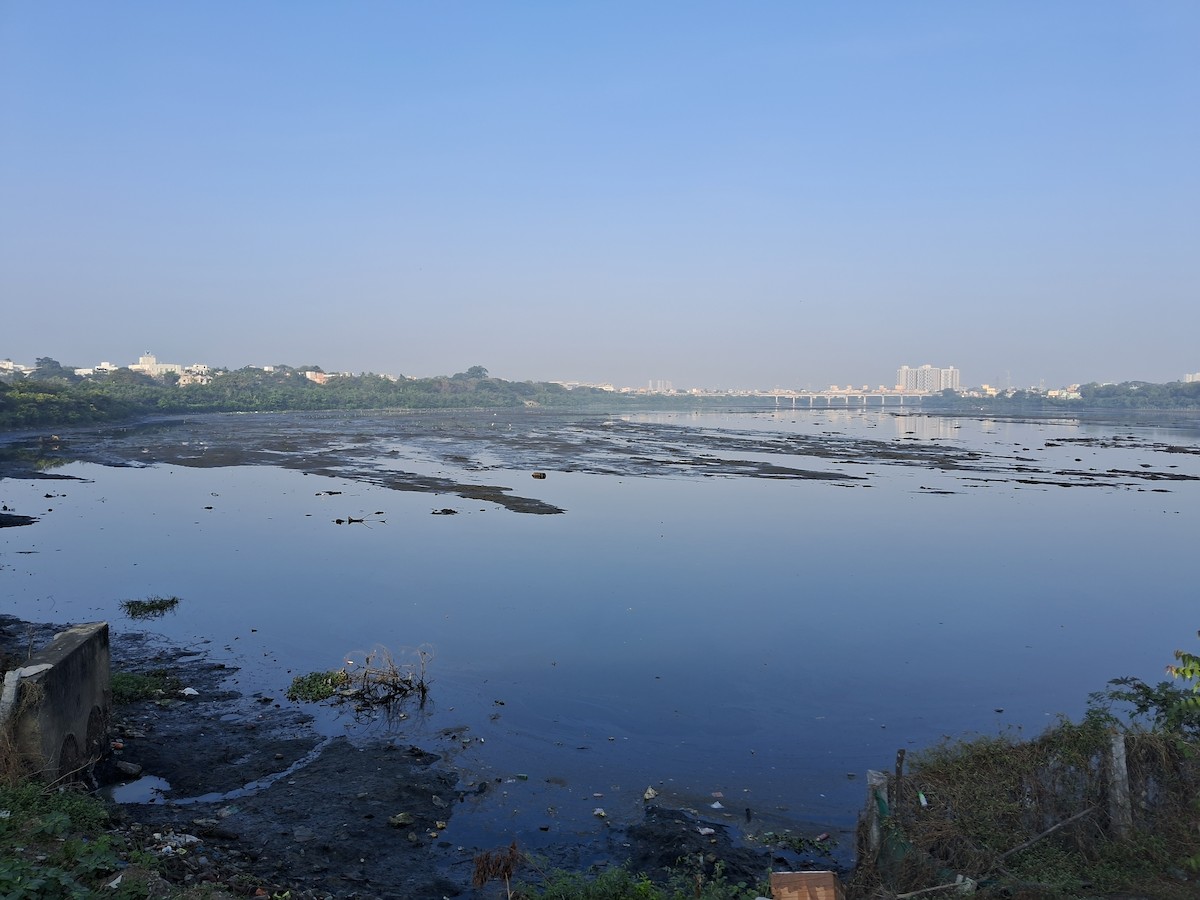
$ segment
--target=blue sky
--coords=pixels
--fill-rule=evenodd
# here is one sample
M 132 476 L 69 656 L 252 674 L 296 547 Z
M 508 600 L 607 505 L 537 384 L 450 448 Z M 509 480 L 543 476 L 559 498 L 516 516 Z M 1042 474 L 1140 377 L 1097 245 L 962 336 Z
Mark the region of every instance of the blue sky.
M 479 363 L 501 377 L 737 388 L 892 383 L 899 364 L 957 365 L 968 384 L 1177 379 L 1200 365 L 1200 3 L 1085 2 L 637 3 L 5 2 L 0 11 L 0 357 L 53 356 L 66 364 L 129 363 L 147 349 L 165 361 L 235 366 L 281 362 L 415 375 L 449 374 Z

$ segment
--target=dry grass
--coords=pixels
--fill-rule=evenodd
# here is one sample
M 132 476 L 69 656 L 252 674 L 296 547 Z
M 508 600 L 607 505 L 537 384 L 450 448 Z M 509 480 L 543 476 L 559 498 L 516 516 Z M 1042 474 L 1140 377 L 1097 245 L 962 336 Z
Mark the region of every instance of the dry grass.
M 43 695 L 41 686 L 35 682 L 23 680 L 18 687 L 18 699 L 10 720 L 0 724 L 0 787 L 15 787 L 25 782 L 36 769 L 35 761 L 27 754 L 20 750 L 16 736 L 17 725 L 21 719 L 40 704 Z
M 889 785 L 890 815 L 885 819 L 883 849 L 875 864 L 862 859 L 856 879 L 859 896 L 898 896 L 949 883 L 960 873 L 980 882 L 981 892 L 1069 897 L 1130 889 L 1145 897 L 1176 897 L 1191 858 L 1200 851 L 1197 798 L 1200 787 L 1200 746 L 1177 734 L 1135 732 L 1124 735 L 1134 826 L 1125 834 L 1110 820 L 1112 722 L 1091 717 L 1079 725 L 1065 721 L 1033 741 L 985 737 L 938 746 L 914 758 L 910 773 Z
M 346 656 L 342 671 L 347 677 L 347 686 L 340 690 L 339 694 L 362 708 L 390 708 L 397 703 L 413 696 L 417 697 L 421 708 L 425 705 L 429 694 L 428 666 L 433 658 L 433 650 L 426 644 L 407 652 L 408 659 L 398 659 L 385 647 L 378 645 L 370 651 L 357 651 Z

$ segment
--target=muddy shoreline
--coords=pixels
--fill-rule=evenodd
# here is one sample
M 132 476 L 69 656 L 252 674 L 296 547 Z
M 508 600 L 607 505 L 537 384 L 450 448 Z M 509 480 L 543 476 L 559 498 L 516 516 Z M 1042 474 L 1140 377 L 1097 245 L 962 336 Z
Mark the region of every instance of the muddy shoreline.
M 82 462 L 114 467 L 172 465 L 194 468 L 269 466 L 437 497 L 454 496 L 521 514 L 557 515 L 568 511 L 523 492 L 521 483 L 497 483 L 520 470 L 621 476 L 714 477 L 827 482 L 846 487 L 871 488 L 877 465 L 924 469 L 952 477 L 966 488 L 997 481 L 1040 487 L 1171 490 L 1154 483 L 1200 481 L 1200 476 L 1176 472 L 1178 456 L 1200 453 L 1193 447 L 1123 436 L 1044 439 L 1042 446 L 997 445 L 987 450 L 964 448 L 944 438 L 918 438 L 914 429 L 922 419 L 988 418 L 945 413 L 891 412 L 898 433 L 890 438 L 841 435 L 830 430 L 785 434 L 719 428 L 701 429 L 665 422 L 648 423 L 601 415 L 462 410 L 420 413 L 409 411 L 213 414 L 145 420 L 120 426 L 102 426 L 50 435 L 0 434 L 0 479 L 71 479 L 53 470 L 68 463 Z M 1065 446 L 1079 450 L 1137 450 L 1160 461 L 1137 469 L 1092 467 L 1081 456 L 1068 466 L 1040 455 Z M 40 511 L 1 510 L 0 526 L 32 524 Z M 1015 417 L 1013 421 L 1053 422 L 1062 417 Z M 437 469 L 461 471 L 465 477 L 453 477 Z M 1180 417 L 1173 417 L 1159 424 L 1180 424 Z
M 232 683 L 237 670 L 209 658 L 204 652 L 173 646 L 145 631 L 115 631 L 112 635 L 113 671 L 141 673 L 167 671 L 187 688 L 156 698 L 114 707 L 110 751 L 93 772 L 120 828 L 137 845 L 163 859 L 168 878 L 179 883 L 213 882 L 236 894 L 291 892 L 293 898 L 431 898 L 492 895 L 471 886 L 476 854 L 503 848 L 515 839 L 512 833 L 496 831 L 493 842 L 468 847 L 445 840 L 441 833 L 459 809 L 502 787 L 499 782 L 466 780 L 448 757 L 408 743 L 401 737 L 362 741 L 318 735 L 304 707 L 267 694 L 242 695 Z M 814 844 L 803 851 L 749 841 L 726 820 L 648 801 L 641 821 L 625 826 L 607 826 L 588 836 L 568 832 L 533 851 L 517 877 L 535 883 L 543 872 L 623 865 L 663 880 L 683 864 L 711 874 L 718 864 L 732 881 L 760 882 L 770 870 L 835 866 L 832 857 Z M 10 664 L 49 640 L 62 626 L 27 623 L 7 616 L 0 617 L 0 655 Z

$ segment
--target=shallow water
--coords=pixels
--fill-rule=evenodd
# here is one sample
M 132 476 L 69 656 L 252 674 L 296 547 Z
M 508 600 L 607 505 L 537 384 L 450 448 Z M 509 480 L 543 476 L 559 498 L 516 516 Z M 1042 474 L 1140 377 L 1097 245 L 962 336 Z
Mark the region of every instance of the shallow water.
M 1076 715 L 1109 678 L 1129 674 L 1157 680 L 1176 647 L 1188 647 L 1198 625 L 1191 567 L 1200 487 L 1200 440 L 1194 427 L 1054 420 L 1018 422 L 837 409 L 746 413 L 568 417 L 514 413 L 205 417 L 166 427 L 67 437 L 55 473 L 83 480 L 4 479 L 0 500 L 37 524 L 0 530 L 0 585 L 7 613 L 51 622 L 109 619 L 116 628 L 151 629 L 239 666 L 237 689 L 281 697 L 293 674 L 339 666 L 345 655 L 383 645 L 404 662 L 419 644 L 432 648 L 433 703 L 398 723 L 359 723 L 331 713 L 320 720 L 326 733 L 397 733 L 450 759 L 467 781 L 499 778 L 502 789 L 455 817 L 446 838 L 466 842 L 473 831 L 517 833 L 532 847 L 548 818 L 581 832 L 605 826 L 590 813 L 602 806 L 614 821 L 636 817 L 645 787 L 718 816 L 849 826 L 863 799 L 865 770 L 892 767 L 897 749 L 917 750 L 951 734 L 1041 731 L 1060 714 Z M 179 595 L 179 610 L 151 623 L 130 623 L 117 604 L 153 595 Z

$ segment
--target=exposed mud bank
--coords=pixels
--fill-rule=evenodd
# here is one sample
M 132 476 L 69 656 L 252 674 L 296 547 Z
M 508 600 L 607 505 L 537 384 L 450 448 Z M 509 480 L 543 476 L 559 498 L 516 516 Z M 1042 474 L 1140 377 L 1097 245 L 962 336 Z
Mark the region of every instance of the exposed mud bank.
M 522 514 L 559 514 L 565 510 L 525 492 L 517 478 L 553 472 L 632 476 L 748 477 L 757 479 L 834 482 L 847 486 L 871 487 L 874 465 L 929 469 L 978 488 L 996 480 L 1034 486 L 1143 488 L 1147 483 L 1197 481 L 1200 477 L 1180 472 L 1172 457 L 1195 449 L 1119 434 L 1103 437 L 1048 438 L 1039 446 L 1006 445 L 997 440 L 992 449 L 967 448 L 950 439 L 917 437 L 920 422 L 939 420 L 953 433 L 949 418 L 894 412 L 896 435 L 889 439 L 873 439 L 826 430 L 789 434 L 750 429 L 706 428 L 642 418 L 506 411 L 235 414 L 194 416 L 56 436 L 13 438 L 0 447 L 0 478 L 50 478 L 54 467 L 76 460 L 111 466 L 167 464 L 201 468 L 266 465 L 364 482 L 388 488 L 488 503 Z M 1066 466 L 1059 448 L 1082 450 L 1132 450 L 1164 457 L 1162 466 L 1101 467 L 1082 455 Z

